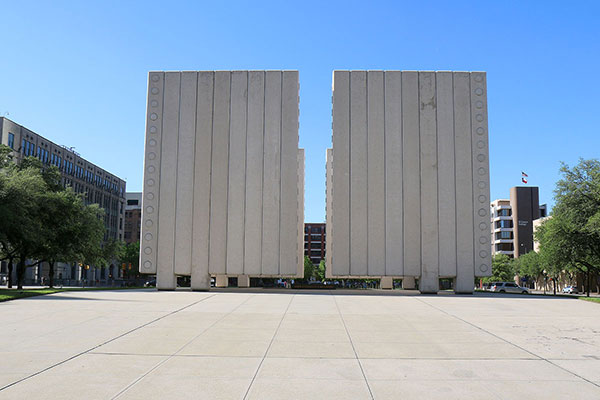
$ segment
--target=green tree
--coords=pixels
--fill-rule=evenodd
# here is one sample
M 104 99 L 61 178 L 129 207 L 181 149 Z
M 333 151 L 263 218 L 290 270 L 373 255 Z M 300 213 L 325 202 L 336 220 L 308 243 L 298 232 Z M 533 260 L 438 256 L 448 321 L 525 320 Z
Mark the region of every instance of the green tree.
M 123 248 L 118 261 L 122 264 L 125 264 L 125 275 L 127 278 L 136 277 L 140 276 L 139 269 L 139 264 L 140 242 L 136 241 L 125 245 Z
M 308 281 L 313 277 L 315 268 L 312 262 L 309 257 L 305 255 L 304 260 L 304 281 Z
M 544 222 L 536 232 L 540 247 L 541 259 L 547 270 L 557 277 L 563 271 L 576 270 L 583 273 L 587 279 L 587 293 L 589 297 L 591 286 L 591 273 L 600 273 L 600 161 L 580 159 L 579 164 L 572 168 L 563 163 L 560 170 L 563 177 L 557 183 L 555 191 L 555 206 L 552 213 L 552 217 Z M 556 292 L 556 279 L 554 279 L 554 289 Z
M 516 272 L 522 277 L 526 277 L 531 278 L 537 282 L 543 274 L 544 269 L 542 265 L 539 253 L 531 251 L 521 256 L 514 261 L 515 267 Z
M 514 280 L 515 270 L 515 264 L 513 259 L 508 256 L 504 254 L 496 254 L 492 260 L 492 276 L 483 279 L 484 283 L 497 282 L 511 282 Z
M 318 266 L 314 271 L 315 277 L 317 280 L 321 281 L 325 280 L 325 276 L 326 268 L 325 260 L 321 260 L 321 261 Z

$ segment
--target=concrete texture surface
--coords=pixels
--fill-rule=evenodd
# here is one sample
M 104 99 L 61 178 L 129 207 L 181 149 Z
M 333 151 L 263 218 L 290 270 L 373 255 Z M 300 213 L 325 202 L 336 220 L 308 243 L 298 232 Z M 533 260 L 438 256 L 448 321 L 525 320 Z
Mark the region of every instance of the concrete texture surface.
M 600 399 L 600 305 L 567 298 L 549 298 L 478 293 L 472 296 L 442 294 L 435 296 L 415 295 L 417 291 L 356 291 L 224 290 L 209 292 L 157 292 L 152 290 L 69 292 L 2 303 L 0 307 L 0 399 L 43 398 L 56 399 L 336 399 L 512 399 L 519 398 L 552 399 Z

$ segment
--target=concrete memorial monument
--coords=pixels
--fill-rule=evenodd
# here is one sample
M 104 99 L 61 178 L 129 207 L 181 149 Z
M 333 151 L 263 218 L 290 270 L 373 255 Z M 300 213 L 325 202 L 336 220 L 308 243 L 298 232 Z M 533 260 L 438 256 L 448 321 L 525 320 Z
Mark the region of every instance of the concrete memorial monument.
M 304 154 L 298 147 L 298 71 L 201 71 L 197 72 L 150 72 L 149 76 L 144 174 L 143 209 L 140 254 L 140 272 L 157 274 L 157 288 L 165 290 L 176 289 L 176 276 L 191 276 L 191 289 L 204 290 L 210 288 L 210 275 L 216 276 L 218 286 L 227 285 L 227 275 L 238 276 L 239 286 L 249 286 L 249 276 L 264 277 L 303 275 L 302 245 L 299 239 L 303 233 L 303 186 Z
M 487 122 L 486 75 L 482 72 L 383 71 L 333 71 L 333 148 L 327 152 L 327 269 L 329 277 L 382 277 L 382 287 L 391 288 L 393 277 L 402 278 L 409 285 L 418 279 L 420 292 L 428 293 L 438 292 L 440 278 L 455 278 L 455 292 L 473 293 L 475 276 L 491 276 L 490 241 L 488 135 Z

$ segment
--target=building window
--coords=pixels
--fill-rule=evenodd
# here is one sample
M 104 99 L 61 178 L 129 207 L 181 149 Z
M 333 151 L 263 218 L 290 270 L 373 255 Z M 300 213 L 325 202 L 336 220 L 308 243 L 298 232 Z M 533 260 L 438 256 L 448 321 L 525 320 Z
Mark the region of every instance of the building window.
M 14 134 L 9 132 L 8 137 L 8 145 L 10 148 L 14 150 Z
M 511 216 L 512 214 L 510 209 L 500 209 L 502 210 L 498 210 L 498 216 Z

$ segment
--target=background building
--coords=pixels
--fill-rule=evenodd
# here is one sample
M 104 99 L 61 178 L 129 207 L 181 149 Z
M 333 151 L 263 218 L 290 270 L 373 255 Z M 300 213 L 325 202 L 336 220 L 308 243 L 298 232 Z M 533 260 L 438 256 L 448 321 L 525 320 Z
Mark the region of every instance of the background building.
M 304 223 L 304 255 L 309 257 L 313 264 L 318 264 L 326 258 L 326 223 Z
M 13 154 L 15 162 L 19 163 L 27 156 L 35 156 L 46 166 L 56 166 L 61 173 L 63 186 L 71 186 L 75 192 L 84 194 L 84 202 L 88 204 L 97 203 L 105 210 L 104 222 L 106 228 L 104 239 L 123 240 L 125 195 L 126 187 L 125 181 L 81 157 L 79 153 L 68 147 L 56 144 L 42 136 L 4 117 L 0 117 L 0 143 L 8 146 L 14 150 Z M 117 277 L 118 269 L 113 266 L 107 270 L 103 268 L 97 270 L 93 268 L 86 270 L 72 264 L 60 263 L 55 267 L 57 280 L 77 281 L 84 279 L 90 281 L 105 281 Z M 47 276 L 47 265 L 43 263 L 39 268 L 28 268 L 25 277 L 26 283 L 39 282 L 42 276 Z
M 137 242 L 140 240 L 141 224 L 142 196 L 142 192 L 127 192 L 126 195 L 125 218 L 124 227 L 124 242 L 129 243 Z
M 514 187 L 510 189 L 510 199 L 498 199 L 493 201 L 490 206 L 491 224 L 491 241 L 492 245 L 491 250 L 493 255 L 498 254 L 505 254 L 512 258 L 516 258 L 534 249 L 534 221 L 547 216 L 547 208 L 546 204 L 539 205 L 539 187 L 519 187 Z
M 383 288 L 392 288 L 392 278 L 419 279 L 420 292 L 438 292 L 440 278 L 454 278 L 456 292 L 472 293 L 474 289 L 474 276 L 491 276 L 491 261 L 489 247 L 489 175 L 486 73 L 479 72 L 387 71 L 334 71 L 333 94 L 333 149 L 328 153 L 327 190 L 327 256 L 331 261 L 327 269 L 329 277 L 381 277 Z

